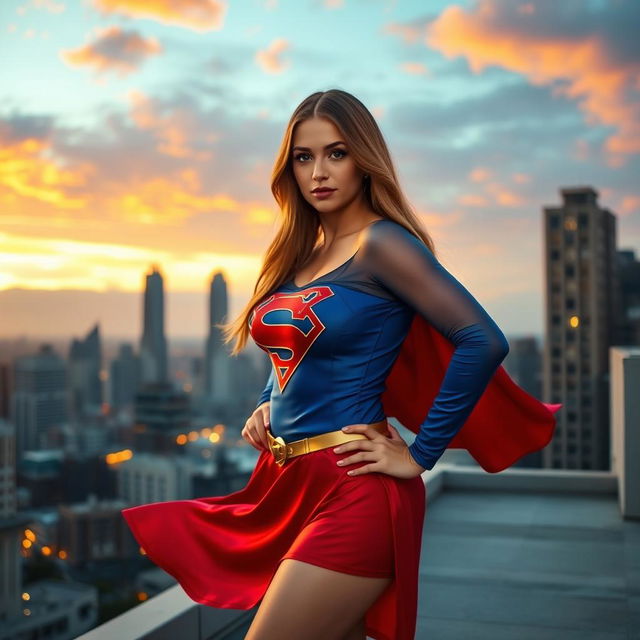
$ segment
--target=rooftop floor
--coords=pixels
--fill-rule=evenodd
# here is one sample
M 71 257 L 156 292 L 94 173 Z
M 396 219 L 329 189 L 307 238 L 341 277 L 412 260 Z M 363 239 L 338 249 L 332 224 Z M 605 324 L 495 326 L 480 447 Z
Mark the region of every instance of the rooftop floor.
M 419 616 L 416 637 L 432 640 L 456 640 L 463 638 L 502 640 L 574 640 L 615 640 L 640 638 L 640 523 L 622 520 L 615 495 L 569 494 L 447 489 L 431 502 L 428 494 L 420 571 Z

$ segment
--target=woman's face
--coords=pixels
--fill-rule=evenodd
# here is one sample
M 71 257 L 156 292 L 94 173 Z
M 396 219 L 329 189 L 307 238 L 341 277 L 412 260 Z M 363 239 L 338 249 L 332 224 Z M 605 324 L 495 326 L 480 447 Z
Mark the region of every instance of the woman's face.
M 317 117 L 301 122 L 295 128 L 292 146 L 292 164 L 295 177 L 303 197 L 319 212 L 330 212 L 344 209 L 363 195 L 362 181 L 363 173 L 355 164 L 337 127 L 329 120 Z M 319 197 L 312 192 L 316 187 L 325 187 L 333 189 L 327 196 Z

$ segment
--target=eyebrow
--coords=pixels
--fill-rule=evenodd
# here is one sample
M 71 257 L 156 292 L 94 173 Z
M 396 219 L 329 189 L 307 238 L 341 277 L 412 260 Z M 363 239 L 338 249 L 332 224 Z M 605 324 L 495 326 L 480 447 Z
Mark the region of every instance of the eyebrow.
M 341 141 L 336 141 L 329 144 L 325 145 L 324 149 L 328 149 L 335 146 L 339 144 L 347 144 Z M 294 151 L 297 150 L 301 150 L 310 151 L 310 148 L 301 146 L 294 146 L 292 150 Z

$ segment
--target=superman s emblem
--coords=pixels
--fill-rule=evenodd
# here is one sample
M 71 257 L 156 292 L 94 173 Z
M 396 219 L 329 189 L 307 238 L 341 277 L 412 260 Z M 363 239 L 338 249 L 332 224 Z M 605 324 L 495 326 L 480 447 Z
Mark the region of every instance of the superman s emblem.
M 272 361 L 280 390 L 282 392 L 296 369 L 314 342 L 325 329 L 325 326 L 312 308 L 321 301 L 335 295 L 329 286 L 313 286 L 297 292 L 279 292 L 272 295 L 256 307 L 251 318 L 251 334 L 257 345 L 266 350 Z

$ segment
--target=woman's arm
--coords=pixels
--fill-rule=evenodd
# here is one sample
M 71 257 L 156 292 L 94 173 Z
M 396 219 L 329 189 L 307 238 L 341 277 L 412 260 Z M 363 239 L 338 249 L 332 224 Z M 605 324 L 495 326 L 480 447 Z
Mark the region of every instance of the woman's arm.
M 431 469 L 469 416 L 496 370 L 509 351 L 509 345 L 502 331 L 468 290 L 443 267 L 424 243 L 400 225 L 390 220 L 371 225 L 364 243 L 366 260 L 374 279 L 419 313 L 438 331 L 456 346 L 437 395 L 409 451 L 414 460 L 425 469 Z
M 256 408 L 262 404 L 266 402 L 270 401 L 274 378 L 273 373 L 273 367 L 271 370 L 264 389 L 260 395 L 257 403 Z

